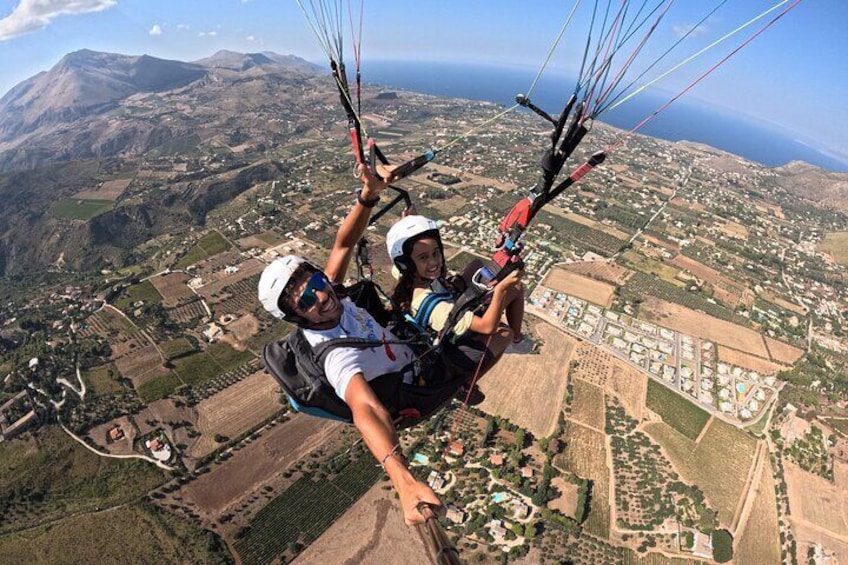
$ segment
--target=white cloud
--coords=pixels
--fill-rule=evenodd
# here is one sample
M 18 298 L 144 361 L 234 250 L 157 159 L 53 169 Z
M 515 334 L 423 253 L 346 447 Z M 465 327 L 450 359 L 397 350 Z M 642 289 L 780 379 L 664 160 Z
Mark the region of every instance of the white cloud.
M 178 24 L 176 27 L 177 30 L 185 30 L 190 29 L 190 24 Z
M 198 33 L 198 37 L 205 37 L 210 36 L 208 37 L 213 37 L 218 35 L 218 31 L 211 31 L 207 32 L 200 32 Z
M 251 35 L 250 35 L 245 38 L 246 40 L 247 41 L 252 42 L 256 40 L 255 36 Z
M 9 15 L 0 20 L 0 41 L 6 40 L 38 31 L 48 26 L 52 20 L 61 15 L 71 15 L 102 11 L 117 6 L 117 0 L 20 0 Z
M 149 30 L 149 34 L 152 36 L 158 36 L 163 34 L 163 30 L 159 24 L 156 24 L 152 26 L 153 27 Z
M 691 38 L 708 35 L 711 31 L 711 25 L 716 23 L 720 20 L 714 16 L 710 16 L 699 25 L 693 24 L 676 24 L 672 26 L 672 31 L 678 39 L 682 38 L 688 33 Z

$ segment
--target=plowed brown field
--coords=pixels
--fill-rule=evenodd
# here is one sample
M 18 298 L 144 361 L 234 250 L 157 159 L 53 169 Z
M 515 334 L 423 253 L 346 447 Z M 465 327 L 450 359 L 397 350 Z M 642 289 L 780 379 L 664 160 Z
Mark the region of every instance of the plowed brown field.
M 569 362 L 576 343 L 575 339 L 545 323 L 536 325 L 536 330 L 545 343 L 538 354 L 505 354 L 498 363 L 480 382 L 480 387 L 487 399 L 478 407 L 486 412 L 504 417 L 532 432 L 537 437 L 546 437 L 554 432 L 559 414 L 562 408 L 567 385 Z
M 191 449 L 189 455 L 195 458 L 201 458 L 215 449 L 219 445 L 214 439 L 215 434 L 220 434 L 229 438 L 235 438 L 266 420 L 281 409 L 279 398 L 279 386 L 274 379 L 263 371 L 253 374 L 218 393 L 200 402 L 197 406 L 197 423 L 195 427 L 203 435 Z
M 589 302 L 607 307 L 611 305 L 615 287 L 609 284 L 580 275 L 555 266 L 549 272 L 541 284 L 556 291 L 565 293 L 580 298 Z

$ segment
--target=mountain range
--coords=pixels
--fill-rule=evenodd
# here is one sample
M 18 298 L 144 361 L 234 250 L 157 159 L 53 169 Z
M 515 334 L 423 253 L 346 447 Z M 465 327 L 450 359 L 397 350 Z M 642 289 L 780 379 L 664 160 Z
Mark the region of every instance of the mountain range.
M 202 89 L 210 84 L 226 84 L 234 80 L 272 75 L 288 78 L 299 78 L 316 75 L 320 68 L 294 56 L 283 56 L 271 52 L 246 54 L 224 51 L 192 63 L 160 59 L 146 55 L 132 56 L 81 50 L 66 55 L 52 68 L 21 82 L 0 99 L 0 172 L 27 169 L 53 162 L 95 157 L 106 157 L 123 154 L 141 154 L 171 139 L 185 134 L 185 130 L 157 122 L 116 113 L 122 102 L 133 97 L 170 91 Z
M 321 68 L 298 58 L 269 52 L 244 54 L 224 51 L 194 62 L 164 60 L 145 55 L 131 56 L 83 50 L 68 54 L 52 68 L 16 85 L 0 101 L 0 233 L 0 275 L 36 273 L 57 267 L 83 271 L 130 263 L 133 248 L 160 234 L 203 223 L 207 211 L 259 182 L 278 177 L 285 166 L 279 162 L 229 153 L 228 147 L 250 140 L 257 151 L 283 143 L 310 109 L 309 96 L 321 89 L 313 81 L 324 82 Z M 122 200 L 89 217 L 57 212 L 57 207 L 114 179 L 133 178 L 140 195 L 127 192 Z M 171 168 L 171 160 L 194 160 L 194 170 L 182 175 L 151 171 L 144 181 L 138 169 Z M 145 195 L 160 188 L 169 190 L 164 197 L 151 198 Z M 166 175 L 168 184 L 156 180 Z

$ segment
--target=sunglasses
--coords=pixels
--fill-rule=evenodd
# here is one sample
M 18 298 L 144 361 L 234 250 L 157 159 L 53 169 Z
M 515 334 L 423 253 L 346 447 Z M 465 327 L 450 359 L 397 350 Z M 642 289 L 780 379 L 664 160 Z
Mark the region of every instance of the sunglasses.
M 302 311 L 306 311 L 313 307 L 318 301 L 316 294 L 317 291 L 324 291 L 331 284 L 323 272 L 316 272 L 311 275 L 306 286 L 296 301 L 297 308 Z

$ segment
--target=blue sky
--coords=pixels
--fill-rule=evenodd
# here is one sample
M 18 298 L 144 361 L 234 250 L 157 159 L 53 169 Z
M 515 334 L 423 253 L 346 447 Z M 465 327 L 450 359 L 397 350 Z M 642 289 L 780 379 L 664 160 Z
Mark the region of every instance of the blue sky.
M 297 55 L 322 64 L 326 61 L 295 0 L 0 0 L 0 94 L 39 71 L 49 69 L 66 53 L 82 48 L 134 55 L 143 54 L 182 60 L 196 60 L 222 49 L 250 52 L 266 50 Z M 780 126 L 810 145 L 848 161 L 848 0 L 804 0 L 790 13 L 704 81 L 689 95 Z M 364 59 L 410 59 L 479 62 L 539 67 L 573 4 L 571 0 L 431 0 L 416 3 L 387 0 L 365 0 Z M 775 4 L 777 0 L 730 0 L 669 59 L 674 63 Z M 676 0 L 636 63 L 643 62 L 672 44 L 686 26 L 691 26 L 721 0 Z M 585 39 L 587 15 L 593 0 L 584 0 L 550 66 L 570 70 L 580 63 L 579 47 Z M 661 86 L 674 92 L 741 42 L 756 25 L 665 80 Z

